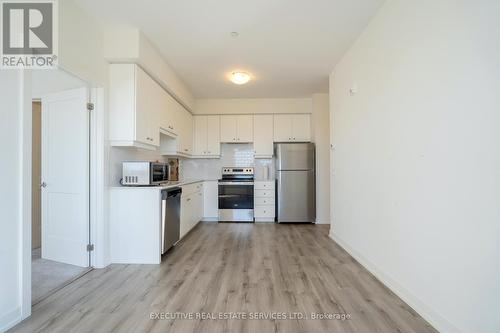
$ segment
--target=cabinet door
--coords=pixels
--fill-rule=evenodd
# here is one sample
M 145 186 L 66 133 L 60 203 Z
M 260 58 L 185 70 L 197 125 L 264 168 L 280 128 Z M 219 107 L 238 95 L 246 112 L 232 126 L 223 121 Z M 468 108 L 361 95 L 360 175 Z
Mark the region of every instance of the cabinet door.
M 233 143 L 237 142 L 237 120 L 236 116 L 230 115 L 224 115 L 220 116 L 220 136 L 221 142 L 228 143 Z
M 298 142 L 311 142 L 311 134 L 310 115 L 305 114 L 292 115 L 292 137 L 293 141 Z
M 274 130 L 274 142 L 288 142 L 292 141 L 292 122 L 291 115 L 283 114 L 275 114 L 274 117 L 274 122 L 273 126 Z
M 216 156 L 220 155 L 220 116 L 207 116 L 206 129 L 207 127 L 206 145 L 207 155 Z
M 255 157 L 271 157 L 273 154 L 273 115 L 255 115 L 253 120 L 254 124 L 254 145 Z
M 205 181 L 204 184 L 204 212 L 203 217 L 207 218 L 216 219 L 218 216 L 218 181 Z
M 247 143 L 248 142 L 253 142 L 253 115 L 240 115 L 238 116 L 237 117 L 237 142 Z
M 182 195 L 181 200 L 181 204 L 180 225 L 180 237 L 182 237 L 190 230 L 189 226 L 190 222 L 190 203 L 191 199 L 187 196 Z
M 149 135 L 151 139 L 152 144 L 158 147 L 160 144 L 160 127 L 162 123 L 164 123 L 167 118 L 166 111 L 166 103 L 165 95 L 167 94 L 165 90 L 156 82 L 148 75 L 150 86 L 149 99 L 150 97 L 149 106 Z
M 165 92 L 164 98 L 166 99 L 167 111 L 167 117 L 166 122 L 164 126 L 167 127 L 163 128 L 173 134 L 178 135 L 179 126 L 182 107 L 172 96 Z
M 197 217 L 196 222 L 197 223 L 203 219 L 204 211 L 204 196 L 203 187 L 198 193 L 197 191 L 198 200 L 196 209 L 197 213 Z
M 207 145 L 207 129 L 208 131 L 207 124 L 207 116 L 194 116 L 194 155 L 204 155 L 208 152 Z
M 193 118 L 191 114 L 187 110 L 183 109 L 183 116 L 182 114 L 183 121 L 182 130 L 181 145 L 182 149 L 181 152 L 185 154 L 191 155 L 193 152 Z
M 136 79 L 135 84 L 136 94 L 135 117 L 135 137 L 136 141 L 150 145 L 155 144 L 154 134 L 152 130 L 156 119 L 154 117 L 154 98 L 155 82 L 140 68 L 136 66 Z M 158 135 L 158 141 L 159 139 L 159 133 Z
M 159 93 L 158 118 L 158 126 L 162 129 L 166 131 L 170 131 L 170 127 L 169 129 L 171 117 L 170 115 L 171 111 L 169 107 L 168 94 L 163 88 L 159 87 L 160 89 Z

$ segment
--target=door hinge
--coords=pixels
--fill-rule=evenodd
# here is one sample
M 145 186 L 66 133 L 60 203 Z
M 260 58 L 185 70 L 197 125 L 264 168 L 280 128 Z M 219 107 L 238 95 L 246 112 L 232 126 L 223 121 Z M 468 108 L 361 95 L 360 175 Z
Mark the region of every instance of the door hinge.
M 94 251 L 94 244 L 88 244 L 87 247 L 87 251 L 89 252 Z
M 93 111 L 94 109 L 94 103 L 87 103 L 87 110 L 89 111 Z

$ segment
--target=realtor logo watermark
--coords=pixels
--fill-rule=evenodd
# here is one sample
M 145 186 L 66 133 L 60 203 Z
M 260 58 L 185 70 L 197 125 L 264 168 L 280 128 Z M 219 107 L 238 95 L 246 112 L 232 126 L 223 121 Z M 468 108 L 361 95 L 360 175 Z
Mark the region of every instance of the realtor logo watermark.
M 1 57 L 0 68 L 54 68 L 57 66 L 58 38 L 57 34 L 58 30 L 58 25 L 57 0 L 33 0 L 29 1 L 9 0 L 0 0 L 1 34 Z

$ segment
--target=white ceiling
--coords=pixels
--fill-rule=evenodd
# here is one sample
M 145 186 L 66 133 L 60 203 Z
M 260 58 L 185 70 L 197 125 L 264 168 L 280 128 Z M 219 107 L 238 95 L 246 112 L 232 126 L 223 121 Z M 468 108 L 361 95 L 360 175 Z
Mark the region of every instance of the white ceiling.
M 158 48 L 168 62 L 197 98 L 305 97 L 317 92 L 328 92 L 328 76 L 336 63 L 358 36 L 384 0 L 185 0 L 105 0 L 76 0 L 79 5 L 104 21 L 132 25 L 139 28 Z M 237 86 L 227 81 L 226 74 L 235 69 L 245 70 L 253 74 L 255 79 L 245 86 Z M 230 36 L 231 31 L 237 31 L 240 35 L 236 38 Z

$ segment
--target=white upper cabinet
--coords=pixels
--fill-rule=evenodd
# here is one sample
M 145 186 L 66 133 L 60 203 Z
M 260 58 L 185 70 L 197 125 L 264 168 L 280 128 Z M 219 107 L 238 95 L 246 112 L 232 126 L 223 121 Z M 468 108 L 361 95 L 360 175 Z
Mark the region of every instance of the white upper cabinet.
M 160 123 L 160 126 L 162 130 L 167 132 L 173 135 L 178 135 L 179 125 L 179 119 L 182 112 L 182 106 L 171 96 L 165 92 L 162 96 L 162 101 L 165 106 L 162 119 Z
M 310 114 L 274 114 L 274 142 L 311 142 Z
M 273 115 L 254 115 L 253 121 L 254 135 L 254 144 L 255 158 L 271 158 L 273 155 Z
M 311 130 L 310 115 L 306 114 L 297 114 L 292 116 L 292 135 L 293 141 L 300 142 L 311 142 Z
M 220 116 L 194 116 L 194 153 L 195 157 L 216 157 L 220 156 Z
M 221 138 L 221 142 L 228 143 L 246 143 L 253 142 L 253 115 L 222 115 L 220 121 Z
M 238 115 L 237 118 L 237 134 L 238 142 L 253 142 L 254 136 L 253 119 L 253 115 Z
M 207 116 L 194 116 L 194 155 L 199 156 L 205 155 L 207 148 Z
M 181 113 L 181 124 L 179 130 L 179 146 L 180 144 L 179 151 L 180 153 L 189 156 L 193 154 L 193 117 L 190 112 L 182 108 Z
M 116 146 L 134 146 L 149 149 L 156 149 L 159 145 L 159 121 L 162 110 L 161 94 L 162 88 L 140 68 L 133 64 L 114 64 L 110 66 L 110 137 L 111 145 Z
M 284 114 L 275 114 L 274 117 L 273 131 L 274 133 L 274 142 L 287 142 L 292 141 L 292 131 L 291 116 Z
M 208 155 L 213 156 L 220 156 L 220 116 L 207 116 L 207 149 Z
M 220 124 L 221 142 L 228 143 L 233 143 L 237 142 L 237 123 L 236 116 L 228 115 L 222 115 L 220 118 Z

